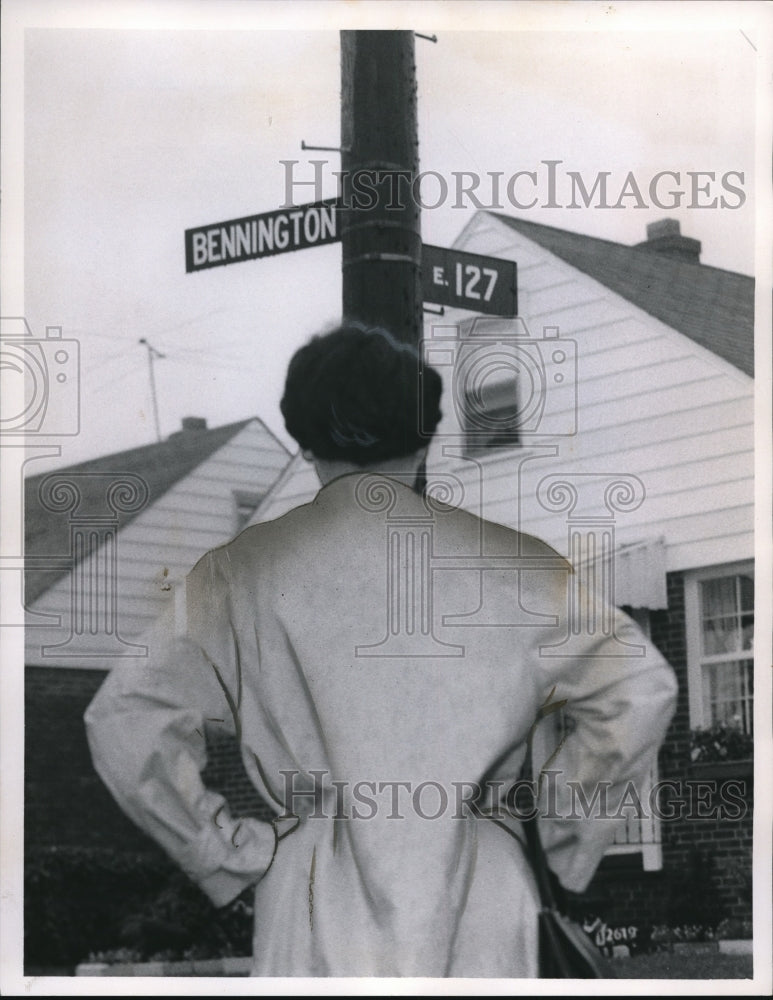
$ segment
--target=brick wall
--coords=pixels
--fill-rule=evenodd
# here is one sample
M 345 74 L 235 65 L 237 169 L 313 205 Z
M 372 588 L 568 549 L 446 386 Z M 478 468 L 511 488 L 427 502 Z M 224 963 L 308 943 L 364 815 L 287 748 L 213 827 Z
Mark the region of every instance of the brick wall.
M 27 846 L 112 846 L 117 849 L 142 850 L 149 846 L 149 842 L 123 814 L 103 785 L 92 766 L 83 720 L 85 710 L 104 679 L 105 672 L 57 667 L 27 667 L 25 679 L 25 842 Z
M 752 871 L 753 776 L 740 765 L 693 767 L 690 756 L 690 732 L 685 615 L 684 577 L 682 573 L 670 573 L 667 578 L 669 610 L 652 613 L 652 638 L 675 669 L 679 684 L 679 696 L 677 710 L 662 751 L 661 775 L 684 781 L 687 798 L 692 798 L 691 817 L 662 823 L 664 867 L 675 872 L 688 873 L 692 899 L 707 912 L 714 910 L 733 917 L 751 918 L 751 899 L 748 891 Z M 729 792 L 744 801 L 744 810 L 725 800 Z M 727 782 L 734 782 L 737 786 L 732 790 Z
M 232 815 L 251 816 L 261 819 L 270 819 L 276 814 L 261 798 L 252 784 L 244 768 L 240 751 L 235 739 L 220 734 L 216 737 L 208 729 L 207 740 L 208 763 L 202 777 L 207 787 L 215 789 L 227 799 Z
M 644 872 L 636 854 L 606 858 L 586 893 L 574 903 L 578 912 L 584 909 L 600 915 L 613 927 L 633 923 L 715 923 L 725 917 L 751 919 L 752 829 L 753 817 L 753 778 L 747 767 L 724 764 L 716 768 L 692 766 L 690 755 L 690 732 L 685 615 L 684 580 L 681 572 L 667 575 L 668 610 L 651 612 L 650 623 L 652 640 L 674 668 L 679 686 L 677 708 L 659 756 L 659 776 L 680 782 L 684 817 L 661 820 L 663 867 L 661 872 Z M 681 808 L 675 798 L 670 802 L 677 817 Z
M 117 850 L 155 850 L 153 844 L 120 810 L 93 769 L 82 716 L 107 674 L 103 671 L 54 667 L 28 667 L 25 676 L 25 842 L 27 846 L 82 846 L 111 847 Z M 261 801 L 244 770 L 235 741 L 222 738 L 215 739 L 208 734 L 208 765 L 204 773 L 205 784 L 225 795 L 234 814 L 264 817 L 270 814 L 268 807 Z

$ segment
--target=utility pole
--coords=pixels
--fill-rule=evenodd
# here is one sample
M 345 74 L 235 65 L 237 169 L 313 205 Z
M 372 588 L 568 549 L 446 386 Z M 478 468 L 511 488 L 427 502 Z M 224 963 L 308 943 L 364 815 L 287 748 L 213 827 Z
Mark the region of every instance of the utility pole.
M 342 221 L 343 317 L 369 325 L 385 327 L 397 338 L 418 345 L 422 327 L 420 207 L 413 197 L 412 183 L 418 172 L 418 136 L 415 53 L 413 31 L 341 31 L 341 91 Z M 374 193 L 358 194 L 355 178 L 366 173 Z
M 163 358 L 166 356 L 154 348 L 150 344 L 145 338 L 140 338 L 139 343 L 147 346 L 149 367 L 151 392 L 157 441 L 161 443 L 161 438 L 156 390 L 153 363 L 155 358 Z

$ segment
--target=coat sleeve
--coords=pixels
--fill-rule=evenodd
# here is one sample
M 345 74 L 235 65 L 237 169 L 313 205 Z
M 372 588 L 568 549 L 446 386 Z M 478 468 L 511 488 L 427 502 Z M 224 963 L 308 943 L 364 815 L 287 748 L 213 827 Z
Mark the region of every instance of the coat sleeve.
M 94 767 L 120 806 L 139 827 L 155 839 L 217 906 L 224 906 L 265 874 L 273 860 L 277 844 L 275 825 L 250 818 L 232 819 L 224 797 L 205 788 L 200 775 L 206 763 L 205 721 L 221 721 L 238 739 L 240 686 L 238 652 L 229 617 L 227 589 L 213 552 L 196 566 L 146 640 L 148 657 L 128 659 L 114 667 L 84 715 Z
M 564 733 L 552 741 L 559 749 L 544 763 L 534 762 L 535 772 L 544 768 L 541 784 L 539 828 L 548 863 L 566 889 L 579 893 L 587 887 L 604 853 L 625 821 L 625 808 L 650 810 L 647 792 L 649 777 L 675 708 L 677 685 L 672 668 L 631 619 L 617 609 L 605 609 L 609 626 L 590 635 L 570 634 L 571 645 L 543 648 L 539 654 L 545 698 L 554 703 L 564 701 Z M 593 599 L 580 593 L 581 602 Z

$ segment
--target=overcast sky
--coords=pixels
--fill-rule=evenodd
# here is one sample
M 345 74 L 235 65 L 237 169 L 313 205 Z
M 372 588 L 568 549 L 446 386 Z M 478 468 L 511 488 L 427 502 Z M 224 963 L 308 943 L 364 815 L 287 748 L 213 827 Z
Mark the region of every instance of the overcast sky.
M 30 473 L 155 441 L 145 339 L 167 356 L 156 364 L 161 433 L 168 436 L 186 415 L 203 416 L 211 427 L 257 415 L 287 444 L 278 405 L 287 361 L 299 344 L 340 315 L 340 245 L 333 245 L 186 275 L 183 238 L 185 228 L 280 208 L 285 199 L 285 170 L 280 160 L 298 159 L 298 177 L 311 178 L 310 158 L 330 156 L 329 172 L 340 168 L 337 154 L 302 153 L 300 143 L 339 144 L 339 29 L 350 6 L 292 4 L 293 22 L 315 30 L 283 30 L 274 6 L 245 0 L 237 4 L 64 4 L 10 4 L 10 14 L 25 20 L 23 94 L 5 98 L 24 111 L 24 298 L 5 296 L 4 315 L 23 309 L 37 337 L 53 324 L 81 343 L 81 434 L 63 441 L 60 459 L 31 463 Z M 415 5 L 413 24 L 402 21 L 404 6 L 382 4 L 380 25 L 436 32 L 438 44 L 417 39 L 421 170 L 436 170 L 453 185 L 453 173 L 538 171 L 538 205 L 520 212 L 508 205 L 507 214 L 626 243 L 644 240 L 646 223 L 668 216 L 679 218 L 683 233 L 702 241 L 704 263 L 752 275 L 755 267 L 754 191 L 756 62 L 762 38 L 728 4 L 713 31 L 695 31 L 703 5 L 631 4 L 631 15 L 600 5 Z M 560 160 L 559 177 L 576 170 L 589 185 L 606 170 L 613 202 L 631 171 L 649 207 L 637 207 L 631 196 L 617 209 L 545 207 L 545 160 Z M 422 235 L 426 243 L 451 245 L 475 210 L 454 207 L 450 193 L 445 205 L 423 212 Z M 660 170 L 680 173 L 684 204 L 671 212 L 649 204 L 648 184 Z M 716 174 L 710 195 L 725 195 L 729 207 L 691 208 L 688 170 Z M 640 8 L 648 8 L 650 31 L 635 27 Z M 720 178 L 729 173 L 740 195 L 721 189 Z M 384 10 L 394 12 L 394 23 L 383 23 Z M 335 194 L 331 176 L 323 194 Z

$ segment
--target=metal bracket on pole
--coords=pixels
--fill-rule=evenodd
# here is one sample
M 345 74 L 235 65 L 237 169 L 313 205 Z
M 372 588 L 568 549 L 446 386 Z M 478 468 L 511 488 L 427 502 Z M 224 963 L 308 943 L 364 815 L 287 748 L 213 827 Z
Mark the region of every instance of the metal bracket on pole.
M 339 153 L 350 150 L 341 147 L 319 146 L 306 144 L 305 140 L 301 140 L 301 149 L 304 151 L 324 151 L 339 152 Z

